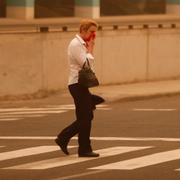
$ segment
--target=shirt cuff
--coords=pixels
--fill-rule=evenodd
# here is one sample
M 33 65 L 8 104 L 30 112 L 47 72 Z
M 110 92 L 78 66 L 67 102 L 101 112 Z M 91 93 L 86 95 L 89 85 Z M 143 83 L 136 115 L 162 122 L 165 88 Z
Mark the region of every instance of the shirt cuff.
M 93 55 L 91 53 L 87 53 L 86 57 L 89 59 L 94 59 Z

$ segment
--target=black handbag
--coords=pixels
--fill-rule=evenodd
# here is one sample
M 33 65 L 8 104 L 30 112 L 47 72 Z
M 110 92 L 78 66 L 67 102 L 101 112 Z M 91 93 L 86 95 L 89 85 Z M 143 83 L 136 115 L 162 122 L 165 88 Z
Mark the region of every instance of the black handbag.
M 87 60 L 83 65 L 82 69 L 79 72 L 78 83 L 83 86 L 88 88 L 98 86 L 99 84 L 99 82 L 95 74 L 92 70 L 89 63 L 89 62 L 88 58 Z M 87 61 L 87 65 L 86 67 L 86 63 Z
M 105 102 L 105 99 L 98 95 L 92 94 L 91 93 L 92 105 L 92 109 L 95 110 L 96 109 L 96 105 L 100 104 Z

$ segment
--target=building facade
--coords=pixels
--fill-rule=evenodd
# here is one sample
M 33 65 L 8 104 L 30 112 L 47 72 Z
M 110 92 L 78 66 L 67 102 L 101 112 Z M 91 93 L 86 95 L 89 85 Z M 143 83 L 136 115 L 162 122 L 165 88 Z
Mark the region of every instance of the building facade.
M 133 0 L 81 0 L 32 0 L 0 0 L 0 17 L 15 18 L 22 18 L 27 19 L 36 18 L 59 17 L 85 17 L 98 18 L 102 16 L 113 16 L 126 15 L 149 14 L 166 14 L 164 13 L 173 14 L 180 14 L 180 0 Z

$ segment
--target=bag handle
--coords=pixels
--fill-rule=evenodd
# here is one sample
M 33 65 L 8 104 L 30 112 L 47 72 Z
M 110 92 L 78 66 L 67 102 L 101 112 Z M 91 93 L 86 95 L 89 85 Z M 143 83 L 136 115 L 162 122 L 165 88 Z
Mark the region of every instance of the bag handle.
M 86 58 L 86 60 L 83 65 L 83 68 L 85 68 L 85 67 L 86 61 L 89 67 L 90 68 L 91 68 L 90 65 L 88 58 Z

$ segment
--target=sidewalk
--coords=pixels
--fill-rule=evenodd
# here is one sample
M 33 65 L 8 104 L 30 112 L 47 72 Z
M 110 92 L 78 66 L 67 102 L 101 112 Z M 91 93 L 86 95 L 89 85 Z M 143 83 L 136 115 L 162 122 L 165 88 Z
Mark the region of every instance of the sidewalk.
M 116 85 L 98 86 L 100 87 L 91 88 L 90 91 L 95 94 L 102 96 L 106 101 L 108 103 L 113 102 L 117 102 L 135 100 L 150 98 L 155 97 L 174 95 L 180 94 L 180 80 L 167 80 L 169 81 L 165 81 L 147 82 L 130 84 Z M 41 99 L 22 100 L 10 101 L 0 101 L 0 107 L 10 107 L 29 106 L 42 106 L 55 105 L 66 104 L 70 104 L 74 103 L 67 89 L 66 90 L 62 90 L 57 93 Z
M 92 91 L 103 96 L 106 100 L 110 102 L 119 101 L 135 100 L 148 98 L 164 96 L 176 95 L 179 94 L 180 96 L 180 80 L 168 80 L 164 81 L 146 82 L 139 83 L 129 84 L 122 85 L 106 86 L 102 86 L 98 88 L 96 88 Z

